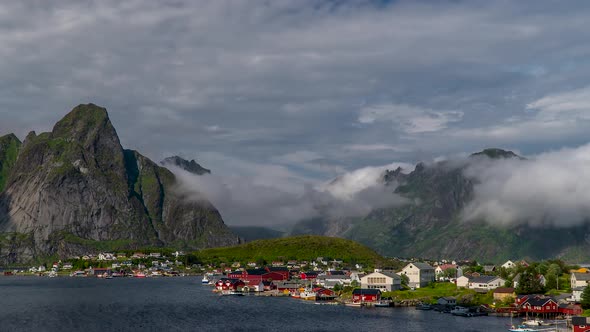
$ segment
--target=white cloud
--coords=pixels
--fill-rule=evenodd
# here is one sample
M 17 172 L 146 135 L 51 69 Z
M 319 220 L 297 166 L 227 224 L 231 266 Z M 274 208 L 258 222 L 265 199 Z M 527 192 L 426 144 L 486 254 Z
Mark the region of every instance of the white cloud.
M 465 174 L 477 181 L 474 189 L 475 199 L 465 208 L 463 215 L 467 220 L 484 219 L 492 223 L 505 224 L 518 224 L 527 223 L 534 226 L 549 225 L 563 227 L 582 224 L 590 219 L 590 173 L 587 168 L 590 163 L 590 144 L 572 149 L 567 149 L 541 154 L 528 160 L 517 160 L 513 159 L 499 160 L 481 160 L 470 165 Z
M 180 190 L 189 193 L 192 198 L 198 200 L 205 199 L 212 202 L 218 209 L 227 223 L 233 225 L 250 225 L 285 226 L 304 219 L 322 216 L 343 217 L 364 216 L 375 208 L 400 205 L 406 201 L 394 193 L 395 185 L 384 186 L 383 176 L 386 169 L 397 168 L 400 164 L 395 164 L 379 167 L 369 167 L 346 173 L 329 183 L 323 183 L 316 181 L 294 181 L 295 175 L 290 173 L 280 166 L 270 165 L 255 165 L 247 162 L 240 166 L 247 168 L 252 176 L 246 176 L 223 174 L 214 171 L 211 175 L 196 176 L 177 168 L 171 167 L 180 180 Z M 233 165 L 239 164 L 236 160 Z
M 437 111 L 430 109 L 402 104 L 382 104 L 365 107 L 359 113 L 358 122 L 365 124 L 372 124 L 378 122 L 391 122 L 406 133 L 413 134 L 439 131 L 447 128 L 449 123 L 461 121 L 464 114 L 459 111 Z

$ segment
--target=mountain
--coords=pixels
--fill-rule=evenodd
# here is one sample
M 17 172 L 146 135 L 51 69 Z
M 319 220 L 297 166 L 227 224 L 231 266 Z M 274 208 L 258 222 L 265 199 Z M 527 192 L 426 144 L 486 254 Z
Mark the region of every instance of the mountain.
M 171 165 L 180 168 L 193 174 L 198 175 L 210 174 L 212 172 L 208 169 L 204 168 L 194 160 L 189 161 L 182 158 L 178 156 L 174 156 L 163 159 L 160 164 L 164 166 Z
M 180 192 L 175 190 L 176 178 L 168 169 L 159 166 L 136 151 L 123 149 L 105 109 L 92 104 L 77 106 L 53 127 L 51 132 L 39 134 L 30 132 L 22 144 L 11 134 L 0 139 L 0 240 L 0 263 L 20 262 L 35 258 L 57 255 L 61 257 L 80 254 L 92 250 L 99 244 L 109 243 L 114 248 L 135 248 L 145 246 L 172 246 L 186 248 L 200 248 L 238 244 L 238 238 L 227 228 L 215 207 L 207 202 L 191 202 Z
M 249 242 L 257 240 L 266 239 L 280 238 L 284 236 L 284 232 L 265 227 L 257 226 L 229 226 L 230 230 L 240 237 L 244 242 Z
M 406 198 L 409 203 L 398 207 L 375 209 L 362 218 L 347 218 L 335 219 L 326 217 L 299 222 L 293 229 L 292 234 L 328 234 L 355 240 L 370 247 L 387 256 L 468 259 L 499 262 L 505 259 L 523 257 L 538 259 L 553 257 L 575 260 L 585 260 L 590 258 L 590 246 L 587 240 L 590 229 L 589 225 L 570 228 L 540 227 L 534 228 L 526 225 L 512 226 L 493 226 L 483 220 L 466 222 L 461 219 L 461 211 L 474 197 L 474 180 L 464 175 L 466 164 L 443 161 L 431 164 L 419 163 L 411 173 L 405 174 L 399 169 L 386 172 L 383 178 L 386 184 L 391 186 L 393 192 Z M 471 155 L 470 159 L 479 158 L 512 158 L 525 159 L 512 152 L 499 149 L 488 149 Z

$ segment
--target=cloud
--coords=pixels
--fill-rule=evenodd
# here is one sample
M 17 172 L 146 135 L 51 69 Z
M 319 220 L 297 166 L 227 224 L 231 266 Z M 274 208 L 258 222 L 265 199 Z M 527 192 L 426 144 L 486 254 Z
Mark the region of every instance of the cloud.
M 179 177 L 180 189 L 195 200 L 208 200 L 218 208 L 224 219 L 229 225 L 257 225 L 283 227 L 305 219 L 317 217 L 363 217 L 375 208 L 394 206 L 404 203 L 404 199 L 393 193 L 395 185 L 386 186 L 382 180 L 385 170 L 399 166 L 398 163 L 379 167 L 368 167 L 343 174 L 329 183 L 302 181 L 298 184 L 293 183 L 291 174 L 283 173 L 280 177 L 263 171 L 277 167 L 269 165 L 259 167 L 260 173 L 255 177 L 208 175 L 197 176 L 174 167 L 169 167 Z
M 400 128 L 403 132 L 411 134 L 431 132 L 439 131 L 447 128 L 448 124 L 460 121 L 464 114 L 459 111 L 436 111 L 403 104 L 384 104 L 366 107 L 362 109 L 359 114 L 358 121 L 363 124 L 372 124 L 376 122 L 391 122 Z
M 563 149 L 538 155 L 526 160 L 505 159 L 499 160 L 479 160 L 468 167 L 465 174 L 478 182 L 474 188 L 474 200 L 467 205 L 463 212 L 463 217 L 467 220 L 485 219 L 489 222 L 506 225 L 527 224 L 534 226 L 549 226 L 565 227 L 582 224 L 590 219 L 590 173 L 587 168 L 590 161 L 590 144 L 575 148 Z

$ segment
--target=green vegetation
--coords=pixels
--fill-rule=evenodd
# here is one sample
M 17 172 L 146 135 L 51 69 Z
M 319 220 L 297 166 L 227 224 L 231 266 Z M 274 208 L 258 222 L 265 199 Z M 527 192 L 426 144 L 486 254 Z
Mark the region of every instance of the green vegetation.
M 583 292 L 581 296 L 581 301 L 580 303 L 583 309 L 590 309 L 590 287 L 586 287 Z
M 84 239 L 74 235 L 70 233 L 62 233 L 64 242 L 72 244 L 77 244 L 85 246 L 85 247 L 94 249 L 98 251 L 111 252 L 120 250 L 125 248 L 129 248 L 134 246 L 132 240 L 124 239 L 104 241 L 99 241 L 88 239 Z
M 10 172 L 16 161 L 21 143 L 15 135 L 11 134 L 1 137 L 0 138 L 0 192 L 3 191 L 9 176 Z
M 238 246 L 232 247 L 205 249 L 196 253 L 200 260 L 206 263 L 224 262 L 228 263 L 236 261 L 242 262 L 257 261 L 264 261 L 269 262 L 279 260 L 314 260 L 318 257 L 322 257 L 342 260 L 347 263 L 358 263 L 373 266 L 382 264 L 386 264 L 385 259 L 372 250 L 356 242 L 344 239 L 318 236 L 298 236 L 285 238 L 264 240 L 259 240 Z
M 412 290 L 407 289 L 389 292 L 384 292 L 383 297 L 392 297 L 398 301 L 405 300 L 415 300 L 427 303 L 436 303 L 437 299 L 444 297 L 454 297 L 457 299 L 457 303 L 468 305 L 483 304 L 493 304 L 493 300 L 492 291 L 485 294 L 476 293 L 474 290 L 459 288 L 454 283 L 431 283 L 429 286 Z

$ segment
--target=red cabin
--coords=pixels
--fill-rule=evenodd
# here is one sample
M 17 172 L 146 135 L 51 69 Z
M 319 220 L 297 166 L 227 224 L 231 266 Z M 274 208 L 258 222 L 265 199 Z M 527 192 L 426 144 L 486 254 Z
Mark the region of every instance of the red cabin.
M 590 332 L 590 317 L 572 317 L 572 321 L 573 331 L 576 332 Z
M 551 313 L 551 314 L 559 312 L 558 303 L 551 298 L 547 298 L 535 297 L 534 298 L 530 298 L 521 305 L 521 311 L 531 313 L 547 314 Z
M 580 315 L 584 312 L 583 311 L 582 307 L 578 304 L 560 304 L 558 309 L 560 314 L 572 316 Z
M 355 289 L 353 292 L 353 303 L 360 303 L 375 302 L 380 300 L 381 298 L 381 291 L 378 289 Z
M 286 278 L 283 273 L 273 272 L 269 272 L 265 269 L 248 269 L 250 270 L 238 271 L 228 273 L 228 278 L 239 279 L 243 281 L 249 285 L 258 285 L 262 281 L 279 281 L 288 280 L 288 275 Z
M 234 279 L 222 278 L 216 284 L 216 289 L 218 290 L 227 291 L 225 290 L 234 291 L 240 291 L 244 288 L 245 284 L 244 282 L 238 279 Z
M 313 272 L 309 271 L 311 272 L 301 272 L 300 277 L 301 280 L 313 280 L 317 279 L 318 275 L 318 273 L 317 272 Z

